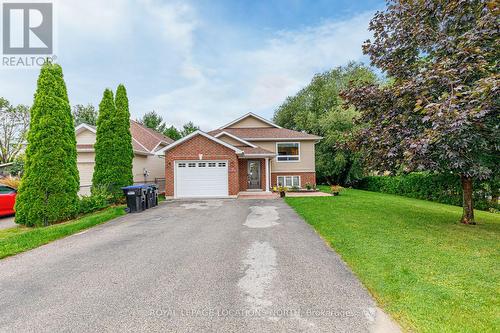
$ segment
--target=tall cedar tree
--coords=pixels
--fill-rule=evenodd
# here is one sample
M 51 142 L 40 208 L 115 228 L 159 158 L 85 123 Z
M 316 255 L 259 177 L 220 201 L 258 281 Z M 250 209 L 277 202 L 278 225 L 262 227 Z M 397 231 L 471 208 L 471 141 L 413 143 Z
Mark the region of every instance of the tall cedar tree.
M 99 111 L 97 125 L 96 142 L 94 146 L 95 152 L 95 162 L 92 183 L 92 190 L 94 193 L 104 187 L 112 193 L 118 192 L 121 178 L 119 174 L 120 170 L 116 160 L 117 138 L 119 131 L 118 129 L 119 125 L 115 123 L 116 119 L 116 108 L 113 93 L 109 88 L 104 91 L 103 97 L 99 105 Z
M 45 226 L 72 217 L 77 210 L 78 203 L 79 175 L 77 167 L 76 141 L 71 110 L 63 77 L 62 68 L 58 65 L 49 63 L 42 66 L 38 81 L 33 105 L 31 109 L 31 116 L 30 127 L 27 141 L 25 171 L 17 195 L 15 208 L 16 212 L 15 222 L 27 226 Z
M 369 26 L 375 39 L 364 44 L 364 52 L 370 56 L 372 63 L 394 80 L 386 86 L 368 85 L 350 90 L 343 96 L 361 112 L 361 121 L 367 125 L 361 136 L 361 145 L 366 150 L 367 162 L 374 168 L 381 170 L 429 170 L 460 175 L 463 189 L 463 210 L 462 223 L 474 224 L 472 193 L 472 179 L 498 179 L 499 151 L 499 115 L 500 103 L 498 89 L 500 77 L 497 64 L 500 58 L 499 7 L 498 2 L 485 0 L 413 1 L 390 0 L 385 11 L 376 13 Z
M 116 155 L 114 161 L 118 175 L 116 182 L 120 187 L 130 185 L 133 183 L 132 165 L 134 156 L 132 144 L 132 138 L 130 130 L 130 119 L 129 104 L 126 90 L 124 85 L 119 85 L 117 89 L 115 103 L 116 107 L 115 130 L 117 134 L 116 141 L 116 147 L 115 151 Z

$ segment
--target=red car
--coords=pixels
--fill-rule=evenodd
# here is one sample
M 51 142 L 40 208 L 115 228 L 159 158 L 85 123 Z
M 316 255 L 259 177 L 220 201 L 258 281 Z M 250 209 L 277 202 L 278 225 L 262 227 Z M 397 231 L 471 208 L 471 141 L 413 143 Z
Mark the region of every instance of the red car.
M 11 215 L 15 214 L 14 208 L 16 197 L 17 192 L 14 188 L 4 185 L 0 184 L 0 216 L 4 216 Z

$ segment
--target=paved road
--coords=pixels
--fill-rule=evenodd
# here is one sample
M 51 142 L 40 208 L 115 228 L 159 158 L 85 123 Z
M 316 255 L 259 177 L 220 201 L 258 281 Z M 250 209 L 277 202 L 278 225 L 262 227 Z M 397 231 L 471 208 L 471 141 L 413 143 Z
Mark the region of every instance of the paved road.
M 17 225 L 14 221 L 14 216 L 8 216 L 4 217 L 0 217 L 0 230 L 9 228 L 16 227 Z
M 280 200 L 212 200 L 208 201 L 169 202 L 141 214 L 130 215 L 17 256 L 0 260 L 0 332 L 54 332 L 63 331 L 82 332 L 153 331 L 198 332 L 279 332 L 290 331 L 313 332 L 389 332 L 397 329 L 378 308 L 367 292 L 335 253 L 330 250 L 308 225 Z

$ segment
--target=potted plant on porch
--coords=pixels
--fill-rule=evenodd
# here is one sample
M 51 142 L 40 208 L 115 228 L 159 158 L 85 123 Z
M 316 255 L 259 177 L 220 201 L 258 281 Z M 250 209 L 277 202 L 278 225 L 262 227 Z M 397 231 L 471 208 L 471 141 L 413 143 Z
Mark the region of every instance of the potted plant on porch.
M 285 197 L 287 189 L 286 187 L 280 186 L 278 188 L 278 192 L 280 193 L 280 197 L 282 198 Z

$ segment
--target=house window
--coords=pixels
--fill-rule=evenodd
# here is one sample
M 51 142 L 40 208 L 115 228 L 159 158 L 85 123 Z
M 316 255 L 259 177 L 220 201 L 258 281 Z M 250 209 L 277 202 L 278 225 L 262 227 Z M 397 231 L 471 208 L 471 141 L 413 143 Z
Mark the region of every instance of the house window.
M 196 167 L 196 163 L 188 163 L 188 167 L 192 168 L 190 167 Z
M 198 167 L 206 167 L 206 163 L 202 162 L 200 162 L 199 164 L 198 162 Z
M 277 182 L 278 186 L 283 187 L 300 187 L 300 176 L 278 176 L 277 178 Z
M 179 162 L 178 167 L 186 167 L 186 163 L 180 163 Z
M 277 143 L 277 161 L 280 162 L 291 162 L 298 161 L 300 160 L 299 155 L 300 157 L 300 143 L 296 142 L 288 142 L 286 143 Z
M 225 162 L 221 162 L 217 164 L 219 165 L 217 166 L 222 167 L 226 167 L 226 163 Z
M 209 164 L 208 162 L 208 167 L 216 167 L 216 163 L 212 162 L 210 162 Z

